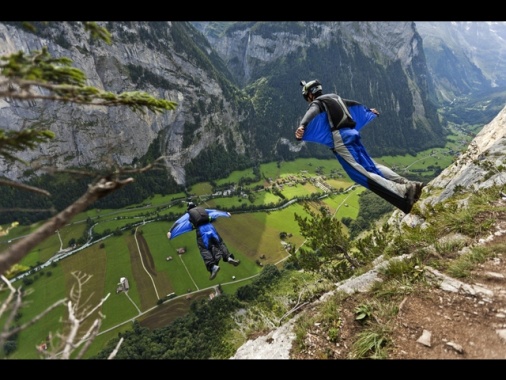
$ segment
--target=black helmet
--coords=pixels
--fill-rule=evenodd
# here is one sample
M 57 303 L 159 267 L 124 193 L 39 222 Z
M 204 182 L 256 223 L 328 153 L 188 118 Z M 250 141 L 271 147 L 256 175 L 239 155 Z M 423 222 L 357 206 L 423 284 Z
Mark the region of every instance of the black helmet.
M 310 91 L 313 95 L 320 91 L 322 91 L 322 87 L 321 83 L 317 80 L 313 80 L 309 82 L 305 83 L 307 82 L 301 80 L 299 85 L 303 86 L 302 93 L 303 96 L 306 101 L 308 100 L 308 95 Z
M 194 203 L 190 201 L 191 202 L 188 202 L 187 210 L 189 210 L 195 207 L 196 207 L 195 203 Z

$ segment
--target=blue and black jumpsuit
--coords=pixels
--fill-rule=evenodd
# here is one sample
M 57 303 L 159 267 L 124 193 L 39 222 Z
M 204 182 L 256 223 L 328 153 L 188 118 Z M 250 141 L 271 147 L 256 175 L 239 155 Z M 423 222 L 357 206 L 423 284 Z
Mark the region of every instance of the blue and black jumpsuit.
M 233 259 L 234 257 L 229 251 L 223 240 L 215 228 L 211 223 L 215 220 L 203 207 L 194 207 L 188 211 L 189 215 L 189 219 L 196 231 L 196 239 L 199 250 L 208 271 L 212 272 L 213 265 L 217 265 L 222 257 L 224 262 L 228 262 L 229 257 Z M 197 223 L 196 220 L 199 220 L 198 216 L 199 216 L 203 209 L 207 214 L 208 220 L 203 222 Z M 215 212 L 220 212 L 216 210 L 211 210 Z
M 323 144 L 331 148 L 334 154 L 346 172 L 352 180 L 375 193 L 404 212 L 409 213 L 412 207 L 412 203 L 407 197 L 409 186 L 413 186 L 412 182 L 396 173 L 387 167 L 374 162 L 362 144 L 359 130 L 377 116 L 372 111 L 356 101 L 344 99 L 335 94 L 325 94 L 312 101 L 300 123 L 305 130 L 302 140 L 315 142 Z

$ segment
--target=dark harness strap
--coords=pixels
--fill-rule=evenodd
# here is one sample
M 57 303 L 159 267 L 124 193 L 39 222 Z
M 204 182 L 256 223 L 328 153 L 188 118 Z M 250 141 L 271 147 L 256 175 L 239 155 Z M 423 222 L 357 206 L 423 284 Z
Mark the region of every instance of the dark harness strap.
M 324 98 L 320 97 L 315 100 L 321 109 L 323 108 L 328 114 L 330 118 L 331 124 L 331 130 L 334 131 L 343 128 L 355 128 L 356 123 L 353 119 L 341 97 L 337 96 L 337 98 Z

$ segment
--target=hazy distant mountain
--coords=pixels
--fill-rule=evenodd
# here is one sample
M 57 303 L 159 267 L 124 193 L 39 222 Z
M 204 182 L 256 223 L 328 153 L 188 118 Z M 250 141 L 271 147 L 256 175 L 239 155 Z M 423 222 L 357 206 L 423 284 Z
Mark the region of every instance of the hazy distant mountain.
M 485 107 L 478 107 L 484 111 L 490 121 L 504 105 L 506 84 L 506 22 L 474 22 L 417 22 L 416 27 L 423 40 L 423 48 L 439 101 L 443 104 L 450 104 L 455 101 L 464 101 L 470 104 L 485 101 Z

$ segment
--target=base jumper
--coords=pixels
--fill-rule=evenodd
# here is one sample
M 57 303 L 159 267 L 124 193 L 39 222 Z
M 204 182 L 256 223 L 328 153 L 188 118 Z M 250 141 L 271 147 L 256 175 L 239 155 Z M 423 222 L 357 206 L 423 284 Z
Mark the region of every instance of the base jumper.
M 374 108 L 370 109 L 355 101 L 344 99 L 336 94 L 323 94 L 321 84 L 317 79 L 309 82 L 302 81 L 299 83 L 303 86 L 302 95 L 309 104 L 308 108 L 295 133 L 296 140 L 320 143 L 329 147 L 346 172 L 352 180 L 370 190 L 407 214 L 419 198 L 424 186 L 424 182 L 411 181 L 401 176 L 386 166 L 378 164 L 371 159 L 361 142 L 360 129 L 374 119 L 379 116 L 379 112 Z
M 210 280 L 214 279 L 220 269 L 218 265 L 221 258 L 225 261 L 237 267 L 240 263 L 240 260 L 235 260 L 234 255 L 230 253 L 222 238 L 212 224 L 218 217 L 231 217 L 231 213 L 214 209 L 206 209 L 196 205 L 189 201 L 186 213 L 176 221 L 167 234 L 169 240 L 189 231 L 196 230 L 196 238 L 198 247 L 206 268 L 210 273 Z

